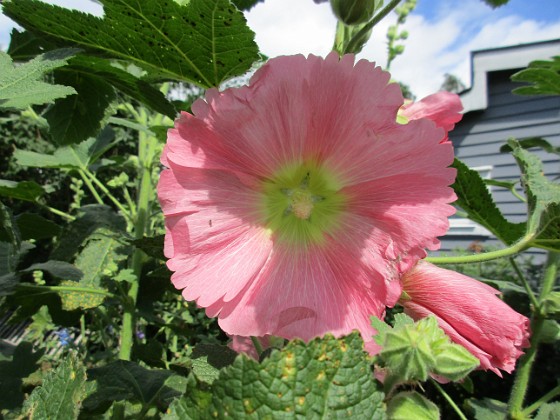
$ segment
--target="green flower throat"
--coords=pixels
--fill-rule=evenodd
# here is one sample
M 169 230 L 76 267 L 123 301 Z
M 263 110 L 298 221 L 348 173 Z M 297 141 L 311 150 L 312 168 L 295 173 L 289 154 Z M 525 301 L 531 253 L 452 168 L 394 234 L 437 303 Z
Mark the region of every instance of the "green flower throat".
M 266 226 L 275 234 L 277 239 L 292 245 L 298 245 L 323 244 L 328 235 L 332 235 L 340 224 L 340 216 L 345 207 L 347 199 L 344 194 L 340 192 L 341 184 L 331 172 L 313 162 L 306 162 L 287 166 L 277 172 L 263 183 L 263 212 Z

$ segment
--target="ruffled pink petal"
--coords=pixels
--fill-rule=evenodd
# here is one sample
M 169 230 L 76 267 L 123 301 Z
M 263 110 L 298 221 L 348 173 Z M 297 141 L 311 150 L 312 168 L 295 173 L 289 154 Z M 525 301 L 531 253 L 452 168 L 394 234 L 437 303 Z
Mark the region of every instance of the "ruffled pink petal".
M 445 137 L 443 141 L 447 141 L 447 133 L 452 130 L 457 122 L 461 120 L 463 107 L 459 96 L 453 93 L 443 91 L 427 96 L 420 101 L 405 105 L 401 109 L 401 114 L 410 120 L 417 120 L 422 118 L 426 118 L 435 122 L 438 127 L 442 127 L 445 131 Z
M 370 340 L 375 333 L 369 319 L 371 315 L 379 317 L 384 316 L 386 291 L 383 283 L 374 284 L 371 289 L 357 287 L 369 273 L 366 268 L 360 265 L 348 252 L 336 246 L 330 247 L 323 249 L 312 249 L 299 254 L 283 247 L 278 247 L 257 280 L 235 299 L 229 302 L 222 302 L 219 311 L 216 307 L 210 308 L 213 314 L 218 315 L 220 327 L 230 334 L 249 336 L 275 335 L 289 339 L 298 338 L 308 340 L 329 332 L 337 336 L 347 334 L 356 329 L 360 331 L 365 340 Z
M 478 281 L 453 271 L 440 268 L 426 262 L 419 262 L 414 268 L 403 276 L 403 288 L 410 299 L 402 299 L 401 303 L 405 308 L 405 312 L 414 318 L 419 319 L 432 314 L 436 316 L 441 327 L 455 342 L 462 345 L 480 360 L 482 369 L 489 369 L 501 376 L 499 368 L 509 373 L 515 368 L 516 359 L 523 353 L 521 349 L 529 347 L 529 320 L 524 316 L 516 312 L 496 296 L 498 291 Z
M 167 265 L 173 272 L 172 281 L 176 287 L 183 290 L 183 294 L 187 300 L 197 300 L 199 305 L 206 307 L 219 299 L 229 300 L 235 296 L 256 276 L 271 254 L 272 246 L 270 235 L 263 227 L 255 224 L 256 218 L 254 211 L 258 197 L 255 192 L 247 188 L 232 174 L 222 171 L 174 167 L 174 170 L 166 170 L 162 172 L 158 188 L 158 194 L 166 220 L 166 228 L 165 254 L 169 259 Z
M 362 155 L 363 150 L 372 146 L 372 139 L 367 135 L 397 125 L 394 117 L 403 100 L 397 84 L 388 84 L 390 75 L 371 63 L 361 59 L 355 66 L 353 56 L 344 56 L 340 62 L 335 52 L 324 59 L 310 55 L 307 59 L 301 55 L 272 59 L 253 76 L 250 87 L 219 92 L 209 89 L 205 99 L 196 101 L 192 108 L 194 116 L 183 113 L 174 130 L 170 131 L 166 159 L 174 155 L 174 160 L 184 166 L 224 169 L 247 173 L 257 177 L 265 177 L 289 163 L 300 162 L 306 159 L 325 160 L 336 156 L 343 157 L 346 163 Z

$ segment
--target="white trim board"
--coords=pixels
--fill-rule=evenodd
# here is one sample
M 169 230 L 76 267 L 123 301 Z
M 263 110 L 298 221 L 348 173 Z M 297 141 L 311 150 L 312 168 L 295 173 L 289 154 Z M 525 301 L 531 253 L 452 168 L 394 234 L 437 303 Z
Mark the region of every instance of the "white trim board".
M 560 55 L 560 39 L 528 44 L 523 44 L 516 46 L 491 49 L 475 51 L 471 52 L 471 88 L 460 94 L 464 109 L 464 113 L 479 110 L 487 109 L 488 103 L 487 74 L 494 71 L 507 70 L 527 67 L 530 62 L 536 60 L 547 60 L 556 55 Z

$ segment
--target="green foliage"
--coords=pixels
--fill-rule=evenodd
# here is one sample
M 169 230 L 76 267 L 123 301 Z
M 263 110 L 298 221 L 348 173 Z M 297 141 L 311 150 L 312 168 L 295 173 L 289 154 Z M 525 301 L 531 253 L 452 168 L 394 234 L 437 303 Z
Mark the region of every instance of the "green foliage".
M 4 13 L 25 28 L 63 45 L 77 45 L 89 52 L 101 54 L 105 57 L 131 61 L 148 72 L 150 77 L 162 80 L 187 81 L 203 87 L 219 86 L 223 81 L 243 73 L 259 58 L 253 32 L 247 27 L 244 17 L 228 0 L 192 0 L 183 6 L 174 1 L 158 0 L 141 1 L 137 0 L 103 0 L 105 18 L 100 18 L 32 0 L 5 1 Z
M 553 403 L 543 404 L 540 408 L 537 414 L 534 418 L 534 420 L 556 420 L 560 419 L 560 402 L 555 402 Z
M 0 195 L 6 197 L 22 200 L 34 202 L 41 196 L 45 193 L 45 190 L 39 185 L 33 181 L 25 181 L 17 182 L 8 180 L 4 180 L 0 179 Z
M 232 3 L 240 10 L 249 10 L 259 3 L 264 2 L 264 0 L 232 0 Z
M 388 420 L 408 420 L 412 419 L 419 420 L 440 420 L 440 414 L 437 406 L 417 392 L 413 391 L 399 393 L 392 398 L 391 399 L 387 407 L 387 416 Z
M 94 162 L 100 155 L 111 147 L 111 143 L 114 137 L 111 130 L 104 130 L 95 138 L 92 137 L 78 144 L 74 144 L 58 148 L 53 154 L 45 154 L 33 152 L 25 150 L 15 150 L 14 156 L 19 164 L 23 166 L 43 168 L 86 169 L 88 165 Z
M 511 92 L 521 95 L 560 95 L 560 56 L 556 56 L 548 61 L 540 60 L 531 62 L 528 68 L 512 75 L 511 79 L 516 82 L 527 82 L 531 85 L 516 88 Z
M 474 418 L 477 420 L 502 420 L 506 417 L 507 409 L 507 405 L 500 401 L 495 400 L 488 398 L 481 400 L 476 400 L 472 399 L 467 402 L 470 408 L 474 413 Z
M 113 402 L 126 400 L 140 403 L 145 409 L 158 405 L 166 407 L 170 400 L 183 394 L 185 390 L 187 379 L 174 374 L 168 370 L 159 370 L 147 369 L 135 363 L 126 361 L 117 361 L 101 367 L 88 370 L 88 380 L 95 381 L 92 389 L 84 403 L 84 410 L 94 413 L 101 413 L 106 411 Z
M 49 124 L 51 135 L 58 144 L 65 145 L 78 143 L 97 134 L 105 124 L 104 122 L 109 106 L 116 98 L 115 92 L 111 85 L 100 79 L 89 75 L 72 72 L 68 73 L 62 72 L 55 72 L 55 81 L 74 88 L 77 94 L 66 98 L 57 100 L 54 105 L 50 107 L 44 115 Z
M 239 418 L 275 418 L 285 416 L 313 416 L 323 418 L 347 417 L 352 418 L 384 419 L 383 395 L 374 379 L 362 348 L 363 343 L 359 335 L 355 333 L 342 339 L 337 340 L 331 336 L 313 340 L 308 345 L 297 340 L 288 344 L 285 348 L 279 351 L 275 350 L 261 363 L 243 356 L 238 356 L 232 365 L 222 370 L 218 379 L 214 381 L 209 391 L 192 392 L 174 404 L 165 419 L 226 417 Z M 187 413 L 187 417 L 180 417 Z
M 207 344 L 201 344 L 196 346 L 191 356 L 192 366 L 193 372 L 199 381 L 211 384 L 219 377 L 220 369 L 230 365 L 234 362 L 237 353 L 226 346 L 222 346 Z
M 117 214 L 110 208 L 106 206 L 94 205 L 82 206 L 78 218 L 66 226 L 61 234 L 59 243 L 50 256 L 54 259 L 69 261 L 77 254 L 81 245 L 97 230 L 101 228 L 105 228 L 115 232 L 124 232 L 126 228 L 126 221 L 122 216 Z
M 7 409 L 14 409 L 21 406 L 24 400 L 24 392 L 23 387 L 24 379 L 39 368 L 38 362 L 43 353 L 41 352 L 33 352 L 32 344 L 28 342 L 22 342 L 13 350 L 13 355 L 9 361 L 0 361 L 0 407 Z
M 508 0 L 483 0 L 484 3 L 493 8 L 497 8 L 502 6 L 508 3 L 510 1 Z
M 24 109 L 31 105 L 48 103 L 58 98 L 62 98 L 77 93 L 74 89 L 70 87 L 59 85 L 53 85 L 40 80 L 45 74 L 58 67 L 65 65 L 68 59 L 79 51 L 75 49 L 60 49 L 43 54 L 35 58 L 29 62 L 16 67 L 13 66 L 11 57 L 7 54 L 0 51 L 0 109 Z
M 560 185 L 547 179 L 543 172 L 542 163 L 538 157 L 525 150 L 514 140 L 509 140 L 508 143 L 513 150 L 513 155 L 517 161 L 522 173 L 521 177 L 527 198 L 528 202 L 529 218 L 527 224 L 527 231 L 535 236 L 531 245 L 551 250 L 560 251 Z
M 46 376 L 42 385 L 34 390 L 26 401 L 23 410 L 26 416 L 30 419 L 45 419 L 62 420 L 77 419 L 80 408 L 86 394 L 86 373 L 85 369 L 77 360 L 75 356 L 64 358 L 61 364 Z
M 560 147 L 555 147 L 551 145 L 548 141 L 542 138 L 538 137 L 532 137 L 523 139 L 517 141 L 520 147 L 524 149 L 536 148 L 540 148 L 544 150 L 549 153 L 560 155 Z M 507 143 L 500 147 L 500 152 L 504 153 L 514 151 L 510 144 Z
M 455 182 L 452 186 L 456 193 L 458 198 L 456 204 L 464 210 L 468 215 L 470 219 L 480 224 L 489 230 L 507 244 L 511 244 L 519 240 L 525 231 L 525 224 L 521 223 L 512 223 L 506 220 L 495 204 L 492 197 L 485 184 L 478 172 L 468 168 L 466 165 L 456 158 L 452 166 L 457 169 L 457 176 Z
M 375 339 L 378 344 L 383 345 L 379 356 L 386 371 L 384 384 L 387 391 L 399 384 L 411 381 L 426 381 L 430 373 L 439 375 L 455 382 L 463 378 L 480 364 L 478 359 L 472 355 L 463 347 L 453 343 L 438 325 L 435 317 L 431 316 L 416 322 L 404 314 L 396 314 L 393 329 L 382 326 L 382 321 L 372 318 L 373 326 L 379 331 Z
M 33 239 L 37 240 L 51 238 L 58 235 L 61 230 L 60 226 L 52 221 L 34 213 L 24 213 L 17 215 L 15 219 L 21 235 L 22 240 L 28 240 Z

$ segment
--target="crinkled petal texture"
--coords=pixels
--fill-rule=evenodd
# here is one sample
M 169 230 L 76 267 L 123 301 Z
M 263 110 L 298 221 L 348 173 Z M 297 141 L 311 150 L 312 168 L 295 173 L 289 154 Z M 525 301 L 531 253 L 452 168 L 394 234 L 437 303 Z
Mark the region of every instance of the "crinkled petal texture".
M 491 370 L 501 377 L 500 369 L 509 373 L 514 369 L 517 358 L 523 353 L 521 349 L 529 346 L 529 319 L 512 309 L 496 296 L 500 292 L 476 280 L 455 272 L 437 267 L 429 263 L 422 261 L 403 276 L 403 288 L 409 298 L 400 300 L 407 314 L 417 320 L 433 314 L 437 317 L 440 327 L 450 336 L 453 341 L 463 346 L 479 359 L 481 368 Z
M 448 141 L 447 133 L 453 129 L 456 123 L 461 120 L 463 107 L 459 96 L 453 93 L 443 91 L 424 97 L 421 101 L 408 104 L 403 106 L 400 114 L 410 120 L 415 120 L 423 118 L 429 119 L 435 122 L 437 126 L 445 129 L 445 136 L 441 142 Z
M 403 100 L 398 84 L 389 84 L 390 75 L 366 60 L 355 63 L 352 55 L 340 58 L 334 53 L 326 57 L 285 56 L 272 59 L 254 74 L 249 86 L 222 91 L 212 90 L 192 105 L 193 114 L 183 113 L 170 133 L 161 161 L 166 167 L 159 180 L 158 193 L 167 226 L 165 250 L 174 285 L 183 291 L 184 297 L 207 309 L 208 316 L 218 316 L 220 327 L 230 335 L 251 336 L 271 335 L 308 340 L 328 332 L 341 336 L 357 328 L 368 342 L 374 332 L 369 321 L 370 315 L 383 316 L 386 306 L 393 306 L 402 292 L 398 273 L 409 268 L 429 250 L 439 248 L 437 237 L 445 233 L 455 197 L 450 185 L 454 180 L 452 145 L 439 143 L 445 132 L 429 119 L 419 119 L 402 126 L 395 121 Z M 282 187 L 293 174 L 305 174 L 298 184 Z

